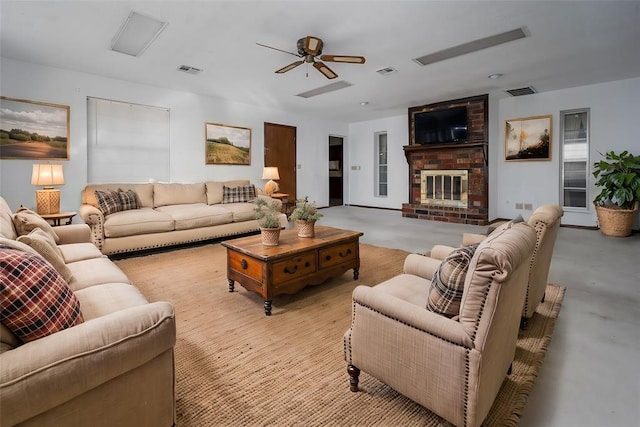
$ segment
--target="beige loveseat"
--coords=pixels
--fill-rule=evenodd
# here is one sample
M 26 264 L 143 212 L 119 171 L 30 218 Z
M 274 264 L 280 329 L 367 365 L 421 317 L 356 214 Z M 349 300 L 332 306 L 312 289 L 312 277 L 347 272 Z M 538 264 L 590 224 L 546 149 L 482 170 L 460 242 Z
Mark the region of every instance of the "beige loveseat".
M 187 184 L 171 183 L 144 183 L 138 184 L 126 183 L 90 184 L 85 187 L 82 193 L 82 204 L 79 211 L 82 219 L 91 229 L 91 237 L 94 244 L 106 255 L 202 241 L 258 231 L 259 227 L 255 219 L 254 202 L 225 202 L 225 192 L 229 189 L 251 185 L 247 179 L 221 182 L 211 181 Z M 137 196 L 139 209 L 132 209 L 113 213 L 105 216 L 101 210 L 95 194 L 95 190 L 132 190 Z M 255 197 L 263 197 L 280 206 L 280 201 L 257 193 Z M 286 215 L 281 214 L 280 221 L 283 228 L 287 225 Z
M 175 423 L 174 364 L 173 348 L 176 340 L 174 312 L 172 305 L 166 302 L 149 303 L 123 272 L 91 243 L 89 226 L 78 224 L 51 228 L 59 239 L 58 248 L 62 254 L 63 267 L 57 266 L 56 270 L 67 268 L 65 281 L 77 299 L 83 319 L 82 323 L 27 342 L 20 340 L 3 322 L 0 326 L 0 426 L 171 426 Z M 14 215 L 4 199 L 0 196 L 0 250 L 4 256 L 9 253 L 44 259 L 18 236 Z M 18 282 L 11 279 L 6 269 L 2 269 L 2 297 L 6 298 L 9 284 Z M 42 262 L 53 268 L 53 263 Z

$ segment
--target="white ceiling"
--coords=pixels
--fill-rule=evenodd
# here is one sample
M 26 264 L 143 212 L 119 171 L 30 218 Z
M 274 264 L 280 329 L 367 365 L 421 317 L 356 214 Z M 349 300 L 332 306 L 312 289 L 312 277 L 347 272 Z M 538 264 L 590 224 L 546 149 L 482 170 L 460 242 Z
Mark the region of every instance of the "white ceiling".
M 348 122 L 405 114 L 408 107 L 486 93 L 502 91 L 531 85 L 540 92 L 640 76 L 640 1 L 602 1 L 303 1 L 0 1 L 0 53 L 4 57 L 169 88 Z M 340 76 L 330 82 L 311 66 L 302 65 L 281 76 L 273 72 L 295 60 L 294 56 L 257 46 L 256 42 L 295 52 L 297 39 L 310 34 L 324 39 L 324 54 L 361 55 L 367 57 L 365 65 L 327 63 Z M 110 42 L 132 9 L 170 23 L 150 47 L 138 58 L 110 51 Z M 413 58 L 523 26 L 529 37 L 427 66 L 416 65 Z M 306 99 L 294 95 L 340 80 L 352 82 L 352 87 Z M 196 76 L 175 70 L 182 64 L 205 70 Z M 381 77 L 375 70 L 390 66 L 399 72 Z M 501 79 L 489 80 L 488 74 L 503 73 Z

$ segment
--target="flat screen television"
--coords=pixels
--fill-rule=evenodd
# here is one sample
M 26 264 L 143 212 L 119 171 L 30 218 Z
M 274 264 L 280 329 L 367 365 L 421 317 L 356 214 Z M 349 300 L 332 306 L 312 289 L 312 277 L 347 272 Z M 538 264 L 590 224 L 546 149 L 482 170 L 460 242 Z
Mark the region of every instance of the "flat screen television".
M 414 113 L 414 129 L 415 143 L 423 145 L 430 144 L 440 144 L 466 141 L 468 135 L 467 128 L 467 106 L 460 106 L 446 109 Z

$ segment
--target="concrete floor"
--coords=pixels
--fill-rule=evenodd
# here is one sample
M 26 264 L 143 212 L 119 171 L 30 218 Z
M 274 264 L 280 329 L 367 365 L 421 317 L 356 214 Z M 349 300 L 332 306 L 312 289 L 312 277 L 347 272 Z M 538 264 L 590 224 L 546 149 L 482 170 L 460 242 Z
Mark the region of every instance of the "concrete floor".
M 640 271 L 640 233 L 627 238 L 604 237 L 599 231 L 561 227 L 557 238 L 548 281 L 565 286 L 567 290 L 551 342 L 523 415 L 521 426 L 640 426 Z M 361 242 L 391 248 L 397 248 L 412 252 L 424 252 L 436 244 L 459 245 L 462 232 L 484 233 L 486 227 L 451 224 L 405 218 L 398 211 L 341 206 L 324 209 L 320 224 L 364 232 Z

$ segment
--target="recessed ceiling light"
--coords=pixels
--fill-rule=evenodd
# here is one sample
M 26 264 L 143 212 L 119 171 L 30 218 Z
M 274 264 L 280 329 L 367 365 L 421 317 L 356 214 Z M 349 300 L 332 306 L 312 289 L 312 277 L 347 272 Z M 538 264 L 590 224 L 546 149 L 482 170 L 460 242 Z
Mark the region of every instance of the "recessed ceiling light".
M 495 73 L 488 76 L 489 79 L 497 79 L 503 76 L 502 75 L 501 73 Z
M 122 25 L 112 42 L 111 49 L 115 51 L 133 56 L 137 56 L 141 55 L 167 25 L 167 22 L 163 22 L 151 17 L 132 11 Z

